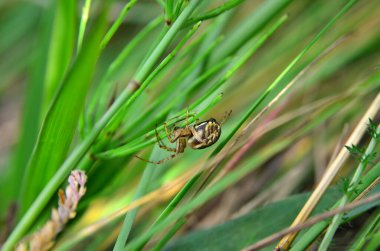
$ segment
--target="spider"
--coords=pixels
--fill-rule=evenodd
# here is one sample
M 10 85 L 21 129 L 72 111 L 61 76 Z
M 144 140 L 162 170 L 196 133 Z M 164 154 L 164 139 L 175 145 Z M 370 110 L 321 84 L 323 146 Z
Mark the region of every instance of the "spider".
M 175 148 L 166 146 L 162 141 L 157 131 L 157 127 L 155 130 L 155 134 L 157 139 L 158 146 L 161 148 L 175 153 L 159 161 L 151 161 L 145 160 L 137 156 L 138 158 L 150 163 L 157 164 L 161 164 L 175 157 L 179 154 L 184 152 L 185 148 L 188 146 L 194 149 L 203 149 L 208 147 L 212 145 L 217 142 L 221 134 L 221 125 L 213 118 L 197 123 L 193 125 L 189 125 L 188 120 L 189 116 L 187 112 L 186 121 L 186 125 L 183 127 L 173 127 L 170 133 L 166 123 L 163 124 L 168 139 L 170 143 L 177 143 Z

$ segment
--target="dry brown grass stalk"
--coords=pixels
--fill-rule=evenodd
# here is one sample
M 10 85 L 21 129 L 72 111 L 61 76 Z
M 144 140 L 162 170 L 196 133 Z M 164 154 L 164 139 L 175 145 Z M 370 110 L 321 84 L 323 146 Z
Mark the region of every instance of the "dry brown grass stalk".
M 51 218 L 38 232 L 26 237 L 18 246 L 15 250 L 19 251 L 43 251 L 51 249 L 54 244 L 56 236 L 64 229 L 65 224 L 76 216 L 76 211 L 78 203 L 85 193 L 86 189 L 85 185 L 87 180 L 87 177 L 83 171 L 77 170 L 73 170 L 68 179 L 69 184 L 64 191 L 61 188 L 58 192 L 59 199 L 58 202 L 58 209 L 54 208 L 52 209 Z

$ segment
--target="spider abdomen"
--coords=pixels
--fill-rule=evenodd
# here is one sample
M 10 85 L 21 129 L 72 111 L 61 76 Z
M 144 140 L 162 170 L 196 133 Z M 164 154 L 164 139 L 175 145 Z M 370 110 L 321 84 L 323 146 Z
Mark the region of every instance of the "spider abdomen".
M 188 144 L 191 148 L 196 149 L 202 149 L 210 146 L 217 142 L 220 136 L 221 132 L 221 127 L 219 123 L 214 119 L 213 118 L 208 120 L 207 120 L 197 124 L 193 126 L 193 134 L 188 140 Z

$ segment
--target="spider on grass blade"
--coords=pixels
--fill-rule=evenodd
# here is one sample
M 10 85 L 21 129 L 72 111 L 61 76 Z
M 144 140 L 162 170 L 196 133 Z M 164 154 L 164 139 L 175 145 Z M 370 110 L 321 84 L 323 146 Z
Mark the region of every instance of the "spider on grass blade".
M 187 145 L 194 149 L 203 149 L 208 147 L 212 145 L 217 142 L 221 134 L 221 125 L 225 119 L 224 119 L 222 123 L 219 123 L 213 118 L 197 123 L 193 125 L 189 125 L 188 121 L 189 115 L 187 111 L 186 120 L 186 125 L 183 127 L 178 127 L 174 126 L 170 132 L 166 123 L 163 124 L 168 139 L 170 143 L 177 143 L 175 148 L 166 146 L 162 141 L 157 131 L 157 127 L 155 130 L 156 137 L 158 145 L 161 148 L 175 153 L 159 161 L 151 161 L 143 159 L 137 155 L 136 157 L 144 161 L 155 164 L 160 164 L 177 156 L 178 154 L 183 153 Z

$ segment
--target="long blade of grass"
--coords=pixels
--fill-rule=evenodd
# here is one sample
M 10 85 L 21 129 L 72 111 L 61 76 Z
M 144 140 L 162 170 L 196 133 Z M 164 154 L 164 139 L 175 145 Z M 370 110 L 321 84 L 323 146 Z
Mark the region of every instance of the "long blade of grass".
M 144 82 L 144 85 L 147 85 L 152 82 L 152 81 L 172 60 L 186 43 L 194 34 L 198 29 L 199 28 L 201 23 L 195 24 L 192 28 L 177 45 L 172 51 L 169 55 L 167 55 L 155 69 L 149 74 Z M 113 131 L 117 128 L 119 127 L 120 123 L 124 117 L 123 114 L 126 111 L 122 111 L 118 117 L 115 117 L 110 125 L 107 126 L 105 134 L 109 129 L 109 131 Z M 124 107 L 125 110 L 128 107 Z
M 90 84 L 91 75 L 94 70 L 97 58 L 100 51 L 99 45 L 105 28 L 105 12 L 103 16 L 99 21 L 94 31 L 89 38 L 88 42 L 83 48 L 74 64 L 72 69 L 68 74 L 60 90 L 47 115 L 40 133 L 37 145 L 32 157 L 26 176 L 26 180 L 24 186 L 23 208 L 26 212 L 3 246 L 3 251 L 10 250 L 29 228 L 67 175 L 75 166 L 67 170 L 63 170 L 59 169 L 56 174 L 52 176 L 57 167 L 51 164 L 60 165 L 67 153 L 68 148 L 71 142 L 80 113 L 83 108 L 84 100 Z M 49 181 L 42 191 L 42 181 Z M 39 193 L 37 200 L 33 198 Z M 29 208 L 29 205 L 34 199 L 33 203 Z M 61 176 L 58 180 L 57 175 Z
M 172 21 L 173 23 L 174 7 L 174 0 L 166 0 L 165 11 L 166 16 L 165 19 L 166 24 L 171 25 Z
M 226 39 L 226 42 L 222 44 L 210 60 L 211 64 L 215 63 L 228 56 L 233 54 L 241 48 L 249 40 L 256 35 L 288 5 L 293 1 L 291 0 L 270 0 L 264 2 L 260 8 L 250 15 L 237 27 L 232 31 Z
M 85 0 L 85 3 L 82 9 L 81 21 L 80 22 L 79 30 L 77 42 L 77 53 L 80 51 L 83 41 L 85 31 L 88 19 L 91 4 L 91 0 Z
M 137 0 L 130 0 L 123 8 L 121 12 L 117 17 L 117 18 L 109 30 L 108 30 L 101 43 L 101 47 L 103 48 L 106 47 L 109 42 L 120 26 L 125 18 L 128 14 L 131 8 L 136 4 Z
M 155 226 L 162 221 L 167 218 L 182 200 L 201 175 L 201 172 L 199 172 L 190 179 L 176 195 L 170 202 L 166 208 L 165 208 L 152 225 L 151 228 Z M 164 243 L 168 242 L 173 235 L 179 230 L 182 225 L 186 223 L 186 220 L 182 219 L 184 220 L 179 220 L 171 230 L 168 236 L 162 240 L 160 244 L 156 248 L 160 247 L 164 245 Z M 149 242 L 149 241 L 152 236 L 151 236 L 145 240 L 138 248 L 135 249 L 140 250 Z
M 196 101 L 193 105 L 196 106 L 200 105 L 201 103 L 221 87 L 226 81 L 230 79 L 235 72 L 249 59 L 254 52 L 258 50 L 271 35 L 287 20 L 287 16 L 283 16 L 266 32 L 255 41 L 254 41 L 253 45 L 250 45 L 248 50 L 239 58 L 234 62 L 232 62 L 231 66 L 227 69 L 226 73 L 215 83 L 209 88 L 203 96 Z
M 225 12 L 230 10 L 234 8 L 246 0 L 231 0 L 227 2 L 226 2 L 219 6 L 211 10 L 200 16 L 195 17 L 190 19 L 185 25 L 192 25 L 197 22 L 200 21 L 202 21 L 213 18 L 224 13 Z
M 78 86 L 77 96 L 78 100 L 72 100 L 69 94 L 56 97 L 47 115 L 41 129 L 35 148 L 25 172 L 23 186 L 21 189 L 21 214 L 25 213 L 27 208 L 42 188 L 48 181 L 62 162 L 68 151 L 76 125 L 77 120 L 70 109 L 75 109 L 78 111 L 83 106 L 81 96 L 86 93 L 88 81 L 85 81 L 82 87 Z M 74 37 L 75 1 L 72 0 L 68 1 L 62 0 L 56 2 L 55 16 L 49 46 L 48 61 L 45 76 L 44 91 L 45 89 L 45 105 L 50 104 L 53 94 L 57 89 L 63 77 L 71 59 L 74 43 Z M 71 80 L 71 85 L 63 88 L 67 92 L 72 92 L 73 85 L 78 85 Z M 66 104 L 68 101 L 72 106 Z M 84 93 L 80 92 L 83 88 Z M 77 78 L 80 72 L 77 72 Z
M 88 106 L 86 117 L 82 119 L 83 136 L 87 134 L 90 131 L 94 124 L 94 120 L 99 118 L 104 113 L 107 106 L 106 104 L 109 100 L 104 93 L 108 93 L 110 88 L 115 87 L 111 82 L 114 76 L 119 72 L 123 65 L 127 61 L 131 54 L 142 41 L 163 21 L 163 17 L 161 16 L 155 19 L 148 24 L 135 36 L 133 40 L 128 43 L 114 61 L 110 65 L 105 74 L 102 78 L 96 91 Z
M 119 251 L 123 249 L 127 241 L 139 208 L 134 208 L 126 214 L 122 227 L 120 231 L 113 249 L 115 251 Z M 151 164 L 147 164 L 137 188 L 137 190 L 132 200 L 138 199 L 144 195 L 149 192 L 148 188 L 152 178 L 155 167 Z M 153 151 L 151 155 L 154 159 L 160 152 L 159 147 L 156 147 Z
M 64 76 L 70 64 L 75 45 L 76 28 L 76 1 L 72 0 L 60 0 L 55 2 L 56 8 L 54 15 L 54 21 L 51 32 L 51 38 L 49 46 L 48 59 L 44 83 L 45 87 L 44 100 L 44 111 L 50 108 L 51 103 L 55 97 Z
M 18 198 L 21 188 L 19 183 L 15 183 L 14 180 L 19 180 L 23 175 L 36 142 L 41 124 L 41 118 L 44 88 L 44 82 L 48 53 L 45 49 L 49 46 L 51 29 L 52 29 L 54 7 L 52 4 L 42 15 L 39 23 L 38 24 L 39 34 L 35 41 L 33 41 L 33 46 L 37 47 L 36 52 L 36 59 L 31 62 L 31 68 L 30 79 L 26 85 L 25 95 L 24 99 L 22 115 L 20 126 L 18 143 L 12 157 L 11 168 L 9 168 L 9 174 L 1 175 L 0 180 L 0 196 L 2 200 L 0 211 L 2 206 L 7 207 L 9 198 Z M 28 15 L 24 14 L 22 23 L 25 25 L 29 22 L 34 23 L 30 21 Z M 0 30 L 0 33 L 6 34 L 10 32 Z M 17 16 L 17 13 L 11 13 L 13 14 Z M 25 12 L 22 8 L 21 11 Z
M 256 110 L 278 85 L 287 77 L 289 73 L 308 51 L 332 26 L 343 14 L 347 12 L 350 7 L 356 2 L 356 0 L 352 0 L 333 18 L 305 47 L 290 63 L 281 73 L 269 86 L 261 96 L 257 99 L 243 116 L 239 123 L 235 126 L 224 140 L 218 146 L 213 152 L 212 155 L 216 155 L 235 134 L 252 113 Z

